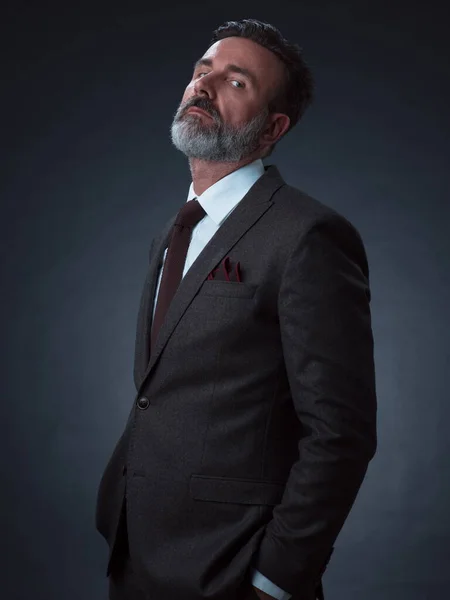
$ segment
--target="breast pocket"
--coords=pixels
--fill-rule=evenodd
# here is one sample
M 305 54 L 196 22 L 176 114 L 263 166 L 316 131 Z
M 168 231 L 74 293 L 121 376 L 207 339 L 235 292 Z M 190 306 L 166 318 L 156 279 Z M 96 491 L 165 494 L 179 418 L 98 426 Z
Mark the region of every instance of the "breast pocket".
M 229 281 L 217 280 L 206 280 L 201 287 L 197 295 L 242 298 L 252 299 L 254 296 L 257 288 L 257 284 L 253 284 Z

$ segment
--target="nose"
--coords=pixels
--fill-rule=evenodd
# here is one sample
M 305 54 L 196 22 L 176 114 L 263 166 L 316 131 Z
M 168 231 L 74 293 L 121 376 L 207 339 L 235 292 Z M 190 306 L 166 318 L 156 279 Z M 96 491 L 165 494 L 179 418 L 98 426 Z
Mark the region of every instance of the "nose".
M 212 84 L 212 78 L 209 73 L 197 79 L 194 85 L 194 90 L 197 96 L 207 96 L 210 98 L 214 98 L 214 88 Z

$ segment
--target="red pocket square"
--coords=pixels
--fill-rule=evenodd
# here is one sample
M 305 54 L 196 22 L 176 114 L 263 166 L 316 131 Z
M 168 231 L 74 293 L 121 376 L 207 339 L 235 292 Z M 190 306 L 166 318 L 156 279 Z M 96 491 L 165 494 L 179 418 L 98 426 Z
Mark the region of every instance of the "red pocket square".
M 208 276 L 207 280 L 217 280 L 241 282 L 240 266 L 240 262 L 236 262 L 234 270 L 231 269 L 230 260 L 228 256 L 220 263 L 220 265 L 211 271 Z

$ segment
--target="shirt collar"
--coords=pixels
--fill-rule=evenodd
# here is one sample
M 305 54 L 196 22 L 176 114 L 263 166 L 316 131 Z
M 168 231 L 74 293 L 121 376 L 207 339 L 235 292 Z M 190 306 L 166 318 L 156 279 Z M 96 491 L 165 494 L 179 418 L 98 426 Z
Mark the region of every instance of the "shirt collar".
M 216 225 L 219 226 L 228 215 L 236 206 L 254 184 L 265 172 L 262 159 L 256 159 L 256 160 L 232 172 L 221 179 L 211 186 L 200 195 L 196 194 L 193 188 L 193 183 L 190 184 L 187 201 L 197 198 L 198 202 Z

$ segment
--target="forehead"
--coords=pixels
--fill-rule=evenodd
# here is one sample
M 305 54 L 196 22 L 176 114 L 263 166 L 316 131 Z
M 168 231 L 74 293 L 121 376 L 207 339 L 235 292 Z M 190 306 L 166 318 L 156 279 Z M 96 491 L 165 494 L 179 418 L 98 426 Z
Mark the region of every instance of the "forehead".
M 265 82 L 270 86 L 277 82 L 282 75 L 282 64 L 280 60 L 276 55 L 266 48 L 247 38 L 235 37 L 228 37 L 216 42 L 206 51 L 202 57 L 213 60 L 213 65 L 219 67 L 224 66 L 228 63 L 232 63 L 252 71 L 260 82 Z

